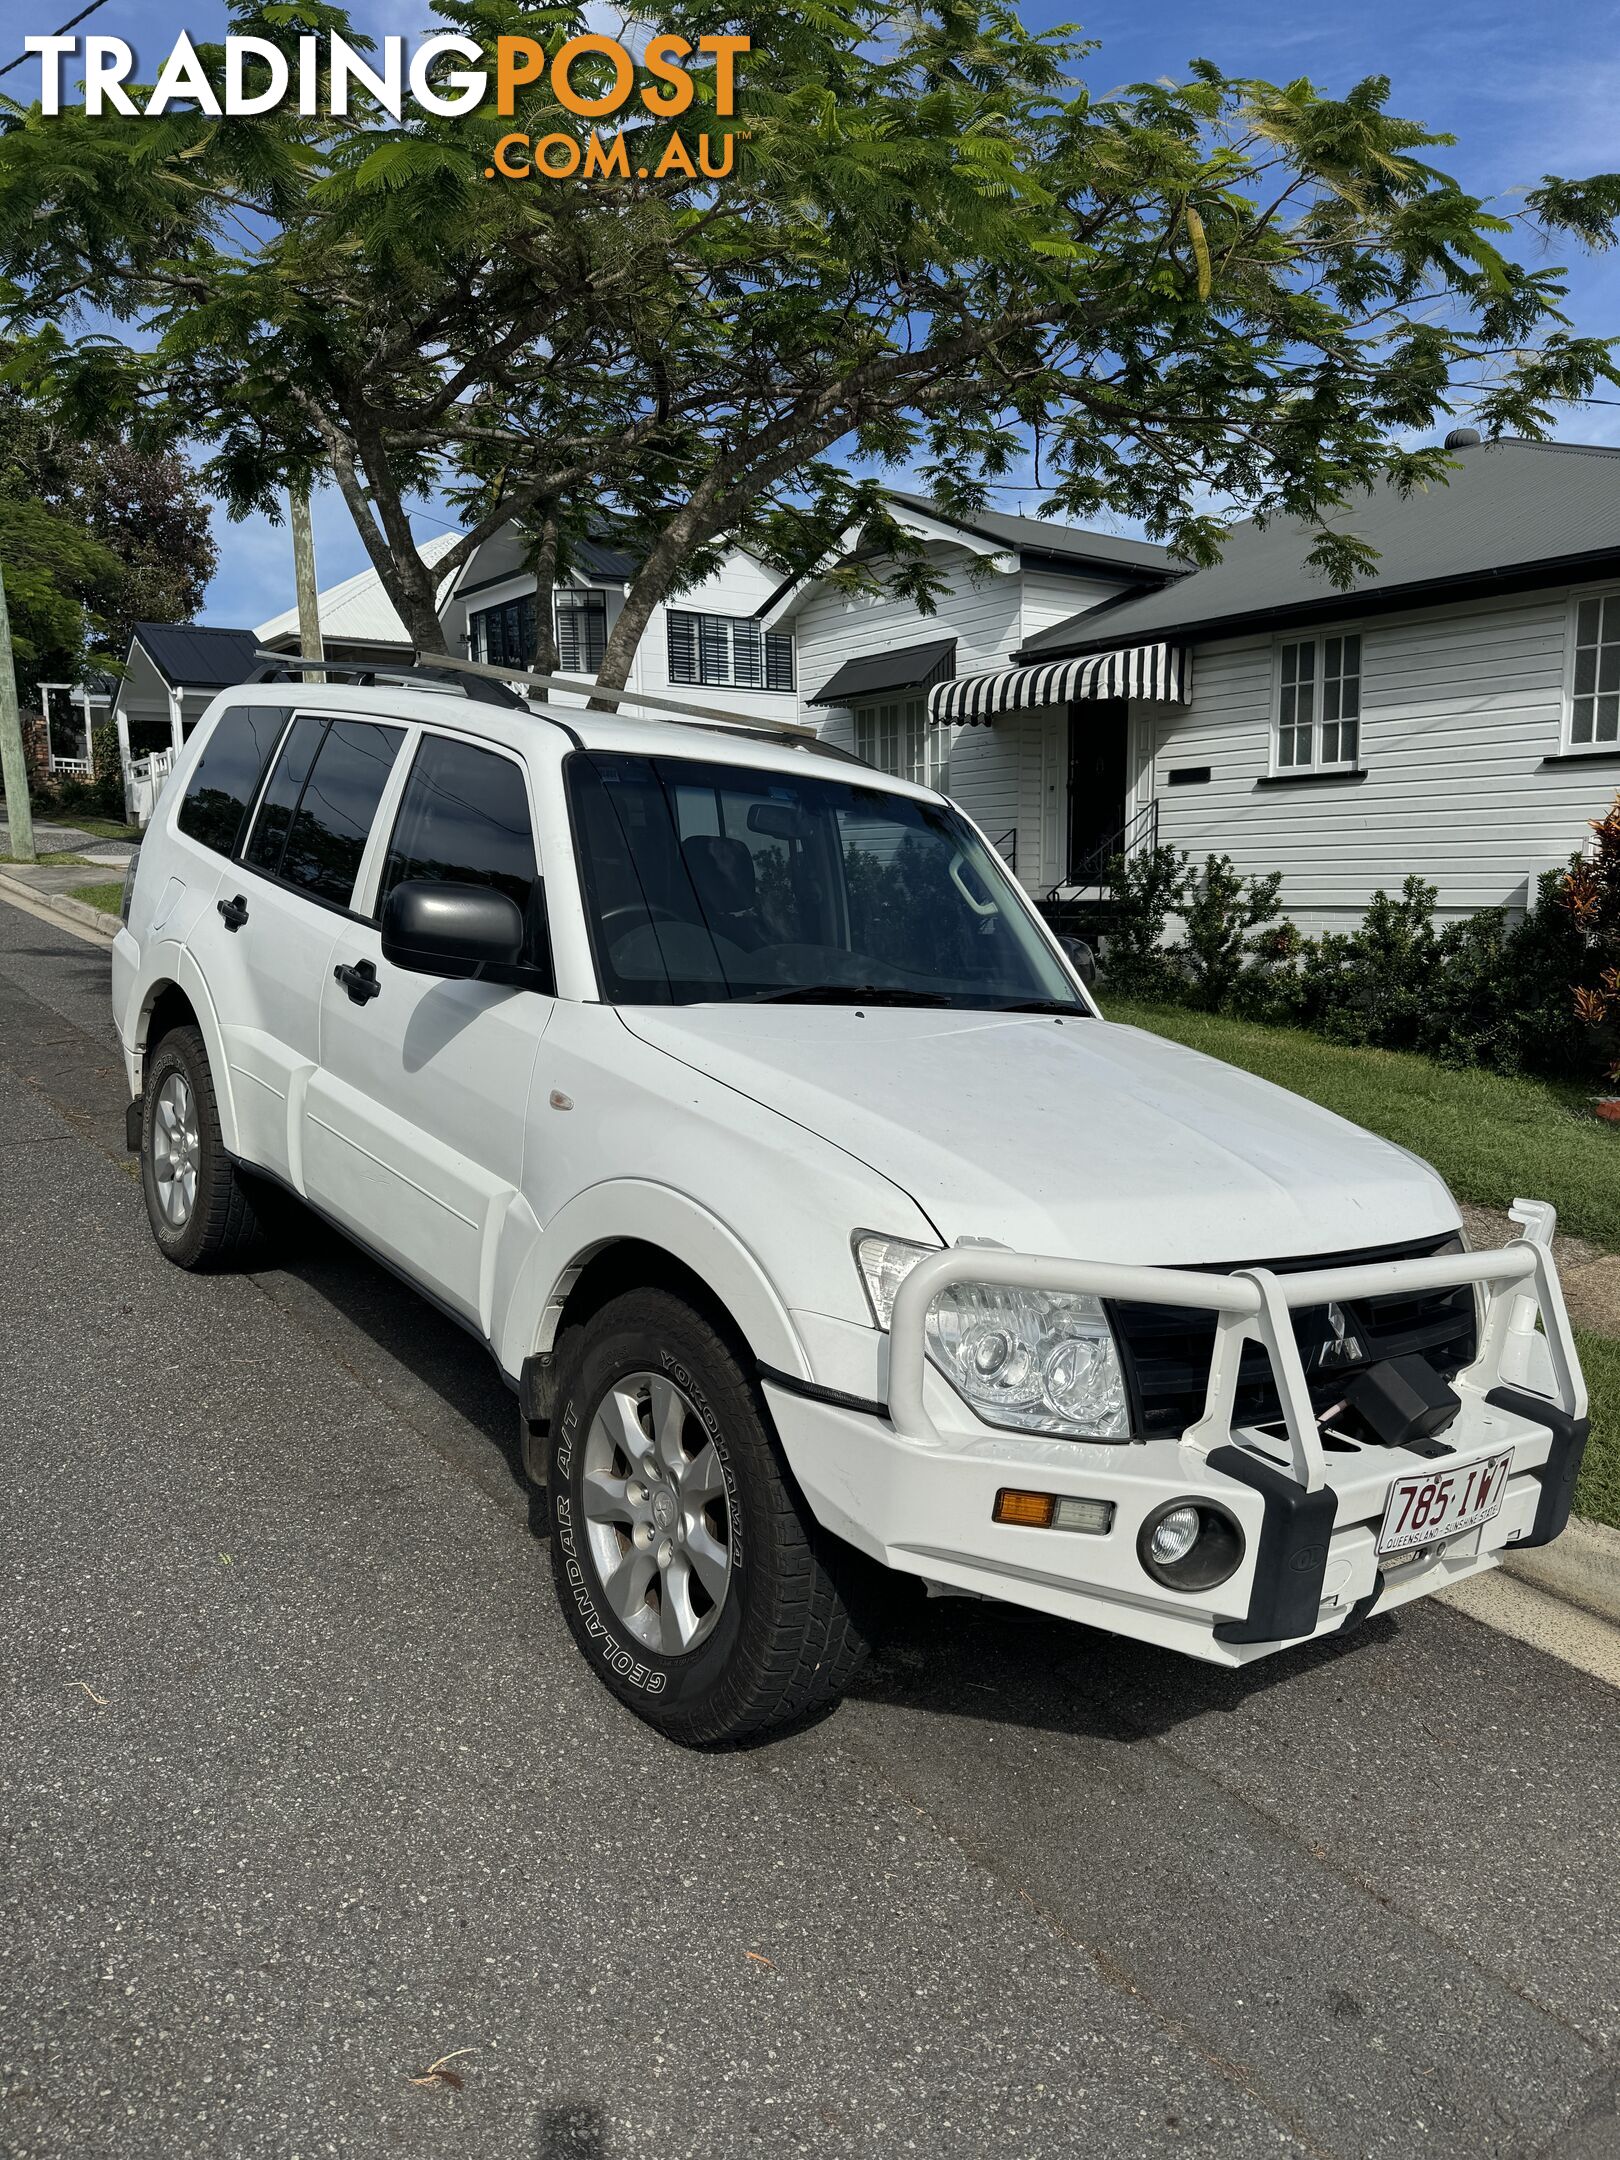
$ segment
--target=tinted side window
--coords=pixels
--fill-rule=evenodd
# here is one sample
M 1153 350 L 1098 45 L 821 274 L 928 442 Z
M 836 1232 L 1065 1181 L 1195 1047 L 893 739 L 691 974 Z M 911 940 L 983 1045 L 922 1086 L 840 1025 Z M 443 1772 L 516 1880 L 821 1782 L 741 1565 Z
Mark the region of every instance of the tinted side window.
M 280 872 L 283 879 L 322 900 L 346 907 L 350 899 L 375 812 L 404 735 L 401 729 L 364 721 L 340 720 L 329 725 L 304 786 L 288 832 Z
M 423 736 L 404 794 L 382 877 L 380 902 L 401 882 L 416 880 L 490 886 L 507 894 L 523 912 L 528 929 L 526 958 L 549 976 L 550 963 L 543 904 L 543 883 L 538 872 L 523 770 L 510 758 L 449 737 Z
M 246 862 L 274 876 L 280 873 L 288 831 L 325 730 L 326 722 L 306 715 L 295 721 L 285 740 L 262 801 L 245 856 Z
M 266 766 L 288 718 L 285 708 L 262 705 L 229 707 L 218 716 L 190 778 L 176 817 L 180 830 L 207 847 L 229 856 L 234 852 L 249 809 L 257 793 Z

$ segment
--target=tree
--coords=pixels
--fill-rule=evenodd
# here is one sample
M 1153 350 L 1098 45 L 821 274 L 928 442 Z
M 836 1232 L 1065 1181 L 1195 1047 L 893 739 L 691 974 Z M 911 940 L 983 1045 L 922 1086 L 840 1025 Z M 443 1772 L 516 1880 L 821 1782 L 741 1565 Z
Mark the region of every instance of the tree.
M 1444 479 L 1444 453 L 1401 444 L 1462 400 L 1487 432 L 1543 432 L 1557 401 L 1618 379 L 1607 343 L 1571 331 L 1558 269 L 1515 259 L 1555 238 L 1606 245 L 1620 204 L 1620 177 L 1544 181 L 1512 220 L 1489 211 L 1426 160 L 1447 139 L 1389 114 L 1379 77 L 1340 97 L 1193 70 L 1095 100 L 1077 77 L 1093 51 L 1066 32 L 1031 33 L 1004 0 L 941 0 L 920 9 L 856 0 L 842 9 L 665 7 L 666 32 L 748 37 L 739 111 L 726 115 L 723 67 L 698 69 L 692 107 L 674 119 L 635 109 L 625 170 L 565 181 L 486 179 L 505 135 L 594 137 L 541 72 L 508 116 L 493 97 L 454 119 L 354 100 L 354 116 L 98 118 L 15 109 L 0 125 L 0 300 L 28 339 L 32 381 L 67 413 L 121 412 L 144 438 L 197 439 L 210 485 L 239 513 L 332 471 L 385 586 L 419 646 L 440 647 L 434 584 L 509 519 L 526 530 L 543 592 L 596 516 L 616 513 L 641 556 L 600 679 L 622 685 L 651 611 L 735 536 L 792 574 L 824 562 L 852 586 L 883 580 L 930 605 L 930 569 L 884 509 L 877 476 L 910 463 L 947 505 L 970 510 L 1034 443 L 1052 506 L 1080 517 L 1124 513 L 1201 563 L 1217 553 L 1225 514 L 1296 515 L 1316 526 L 1312 560 L 1346 584 L 1370 559 L 1353 526 L 1356 492 L 1379 478 L 1406 489 Z M 575 7 L 440 0 L 439 15 L 489 53 L 503 34 L 560 42 L 584 24 Z M 232 26 L 288 49 L 299 33 L 350 33 L 323 0 L 238 1 Z M 437 485 L 463 502 L 469 529 L 430 573 L 411 543 L 409 503 Z M 74 326 L 87 307 L 130 326 L 118 342 Z M 723 178 L 694 172 L 683 144 L 706 134 Z
M 0 378 L 0 517 L 44 531 L 38 514 L 48 517 L 59 548 L 77 555 L 57 593 L 74 608 L 59 615 L 55 663 L 41 662 L 44 672 L 74 681 L 92 656 L 123 660 L 135 622 L 188 622 L 201 606 L 219 556 L 210 531 L 210 506 L 192 469 L 172 451 L 140 449 L 102 415 L 89 432 L 72 432 L 18 388 Z

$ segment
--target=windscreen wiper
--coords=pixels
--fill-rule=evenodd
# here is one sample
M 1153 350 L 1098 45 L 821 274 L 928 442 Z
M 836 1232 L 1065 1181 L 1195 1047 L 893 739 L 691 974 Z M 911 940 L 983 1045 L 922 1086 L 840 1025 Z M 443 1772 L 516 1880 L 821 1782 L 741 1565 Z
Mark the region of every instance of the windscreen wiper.
M 1051 999 L 1034 999 L 1026 1001 L 1014 1002 L 996 1006 L 994 1010 L 1006 1013 L 1087 1017 L 1091 1017 L 1089 1009 L 1077 1001 L 1067 1001 Z
M 816 1004 L 864 1004 L 930 1007 L 948 1007 L 952 1001 L 943 994 L 895 986 L 853 985 L 826 983 L 794 986 L 755 994 L 750 1001 Z

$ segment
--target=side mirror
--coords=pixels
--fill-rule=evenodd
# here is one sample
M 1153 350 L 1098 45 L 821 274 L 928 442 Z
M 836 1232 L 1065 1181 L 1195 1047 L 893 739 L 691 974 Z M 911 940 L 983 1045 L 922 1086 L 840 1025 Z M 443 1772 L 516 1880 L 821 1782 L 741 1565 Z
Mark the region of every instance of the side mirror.
M 510 971 L 521 964 L 525 940 L 524 916 L 509 896 L 488 887 L 411 880 L 394 887 L 385 904 L 380 928 L 383 958 L 403 970 L 453 979 L 471 978 L 491 970 Z
M 1060 935 L 1058 941 L 1079 977 L 1089 990 L 1095 985 L 1097 971 L 1096 958 L 1092 947 L 1086 941 L 1067 935 Z

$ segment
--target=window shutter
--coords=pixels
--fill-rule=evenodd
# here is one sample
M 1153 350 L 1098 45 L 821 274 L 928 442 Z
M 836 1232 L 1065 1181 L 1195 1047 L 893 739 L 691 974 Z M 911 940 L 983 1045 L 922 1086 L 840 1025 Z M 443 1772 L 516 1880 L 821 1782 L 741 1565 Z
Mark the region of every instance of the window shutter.
M 758 623 L 748 618 L 731 619 L 733 666 L 733 679 L 738 686 L 761 687 L 764 679 L 764 667 L 762 635 Z
M 794 687 L 793 662 L 793 642 L 790 636 L 766 632 L 764 639 L 765 673 L 765 686 L 772 691 L 791 692 Z
M 667 611 L 668 674 L 673 682 L 693 683 L 699 680 L 696 627 L 696 617 L 686 611 Z
M 698 618 L 701 678 L 704 683 L 727 684 L 731 679 L 729 622 L 726 618 L 704 615 Z

